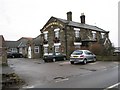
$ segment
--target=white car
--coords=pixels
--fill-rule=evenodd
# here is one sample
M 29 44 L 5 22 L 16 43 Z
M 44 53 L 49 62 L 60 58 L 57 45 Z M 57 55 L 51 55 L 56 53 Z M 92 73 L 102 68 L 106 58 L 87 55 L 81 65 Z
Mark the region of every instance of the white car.
M 72 64 L 77 63 L 81 63 L 82 61 L 83 64 L 87 64 L 87 62 L 92 61 L 94 61 L 95 63 L 96 59 L 96 55 L 91 52 L 88 50 L 77 50 L 73 52 L 70 57 L 70 63 Z

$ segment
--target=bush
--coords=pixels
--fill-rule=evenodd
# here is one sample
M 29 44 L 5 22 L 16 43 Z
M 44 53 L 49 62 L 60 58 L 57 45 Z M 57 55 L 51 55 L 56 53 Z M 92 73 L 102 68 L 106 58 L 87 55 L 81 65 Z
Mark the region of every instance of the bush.
M 113 54 L 114 48 L 112 46 L 106 47 L 105 46 L 98 43 L 93 44 L 91 47 L 90 45 L 90 50 L 97 55 L 104 56 L 114 55 Z
M 104 51 L 105 53 L 104 48 L 101 44 L 96 43 L 91 46 L 90 47 L 90 52 L 91 50 L 94 54 L 99 55 L 103 55 Z

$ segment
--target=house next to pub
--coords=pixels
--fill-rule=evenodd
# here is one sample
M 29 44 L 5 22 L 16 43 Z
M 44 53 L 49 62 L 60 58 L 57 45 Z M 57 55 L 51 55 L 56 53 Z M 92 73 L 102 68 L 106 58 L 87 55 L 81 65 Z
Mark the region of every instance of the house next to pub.
M 41 58 L 42 57 L 41 52 L 41 40 L 40 42 L 41 38 L 40 35 L 35 38 L 27 37 L 23 37 L 16 41 L 5 41 L 6 46 L 8 54 L 9 53 L 19 53 L 23 54 L 24 57 L 29 58 Z
M 109 48 L 110 45 L 111 47 L 111 42 L 109 38 L 109 31 L 106 31 L 96 26 L 86 24 L 85 21 L 85 17 L 84 13 L 81 14 L 80 19 L 81 22 L 76 22 L 72 21 L 72 12 L 70 11 L 71 12 L 67 12 L 67 20 L 59 18 L 53 17 L 53 15 L 43 27 L 40 31 L 41 31 L 41 35 L 43 43 L 43 54 L 49 53 L 52 52 L 59 52 L 67 55 L 68 58 L 73 51 L 77 49 L 84 49 L 82 48 L 90 49 L 90 48 L 93 44 L 97 43 L 105 47 L 105 48 Z
M 33 38 L 31 42 L 28 43 L 28 58 L 34 58 L 32 59 L 42 58 L 42 52 L 43 54 L 42 50 L 43 52 L 42 47 L 42 41 L 41 43 L 42 39 L 41 41 L 41 35 L 36 36 L 38 37 Z

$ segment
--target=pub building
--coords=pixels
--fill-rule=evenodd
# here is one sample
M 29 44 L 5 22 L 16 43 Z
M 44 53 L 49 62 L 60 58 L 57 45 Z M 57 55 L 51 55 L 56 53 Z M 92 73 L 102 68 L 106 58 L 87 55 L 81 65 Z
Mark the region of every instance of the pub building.
M 72 12 L 70 11 L 71 12 L 67 12 L 67 20 L 59 18 L 53 17 L 53 15 L 43 27 L 40 31 L 41 31 L 41 35 L 43 43 L 43 55 L 46 54 L 51 53 L 55 53 L 60 52 L 58 53 L 66 54 L 66 55 L 68 59 L 70 55 L 74 50 L 81 49 L 89 49 L 90 46 L 95 43 L 99 43 L 107 47 L 111 44 L 109 37 L 109 31 L 106 31 L 96 26 L 86 24 L 85 21 L 85 17 L 84 13 L 81 14 L 80 19 L 81 22 L 76 22 L 72 21 Z

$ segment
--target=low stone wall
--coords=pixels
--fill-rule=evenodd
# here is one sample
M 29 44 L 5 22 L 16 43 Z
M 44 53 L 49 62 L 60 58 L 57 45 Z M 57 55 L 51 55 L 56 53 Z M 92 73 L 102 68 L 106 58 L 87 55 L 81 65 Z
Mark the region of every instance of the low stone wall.
M 0 64 L 7 64 L 7 56 L 6 49 L 5 48 L 1 48 L 0 51 Z
M 100 61 L 120 61 L 120 56 L 97 56 L 97 60 Z
M 10 73 L 8 74 L 2 74 L 2 89 L 6 89 L 6 90 L 10 88 L 16 88 L 18 90 L 17 88 L 21 87 L 25 82 L 21 79 L 20 79 L 18 75 L 14 73 Z
M 2 56 L 0 56 L 0 65 L 2 65 Z

